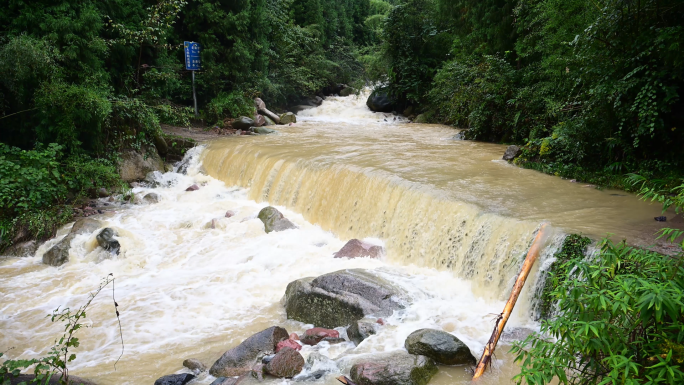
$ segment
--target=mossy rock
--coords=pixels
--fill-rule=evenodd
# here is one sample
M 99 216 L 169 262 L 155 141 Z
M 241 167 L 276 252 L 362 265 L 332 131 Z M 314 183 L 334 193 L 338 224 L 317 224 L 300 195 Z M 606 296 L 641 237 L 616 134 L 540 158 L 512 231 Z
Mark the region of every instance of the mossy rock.
M 350 373 L 352 381 L 359 385 L 426 385 L 438 371 L 436 364 L 431 358 L 419 355 L 413 355 L 403 352 L 397 352 L 370 356 L 355 363 L 352 367 Z

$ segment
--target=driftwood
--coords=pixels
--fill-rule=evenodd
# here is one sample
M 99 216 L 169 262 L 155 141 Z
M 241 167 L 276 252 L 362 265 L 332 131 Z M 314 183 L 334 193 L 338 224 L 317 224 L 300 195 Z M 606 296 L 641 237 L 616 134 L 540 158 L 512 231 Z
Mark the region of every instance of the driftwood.
M 479 378 L 491 363 L 491 357 L 494 351 L 505 326 L 511 314 L 531 269 L 539 255 L 543 241 L 543 234 L 547 224 L 543 224 L 538 232 L 532 245 L 527 255 L 512 291 L 510 297 L 505 306 L 503 311 L 498 317 L 492 334 L 488 342 L 485 346 L 483 354 L 476 368 L 473 379 Z
M 337 377 L 337 380 L 343 384 L 348 385 L 356 385 L 355 383 L 351 381 L 352 380 L 345 376 L 339 376 L 341 377 Z

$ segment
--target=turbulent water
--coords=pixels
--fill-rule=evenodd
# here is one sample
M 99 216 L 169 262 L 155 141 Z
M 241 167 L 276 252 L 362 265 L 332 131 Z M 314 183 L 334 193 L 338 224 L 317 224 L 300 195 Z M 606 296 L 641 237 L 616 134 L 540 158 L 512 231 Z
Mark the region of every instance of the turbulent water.
M 367 268 L 406 289 L 412 298 L 411 306 L 387 319 L 379 334 L 354 347 L 352 343 L 303 348 L 304 357 L 316 349 L 337 360 L 339 369 L 316 383 L 332 385 L 359 355 L 402 349 L 406 336 L 418 328 L 437 327 L 459 336 L 478 358 L 492 330 L 494 314 L 500 313 L 527 249 L 542 221 L 551 224 L 539 267 L 547 263 L 566 232 L 581 232 L 596 237 L 609 232 L 648 245 L 656 228 L 652 220 L 660 210 L 621 192 L 603 191 L 515 167 L 500 160 L 504 146 L 453 140 L 455 131 L 448 127 L 410 124 L 389 114 L 373 114 L 365 108 L 362 97 L 329 98 L 321 107 L 301 112 L 298 125 L 280 128 L 279 135 L 224 138 L 192 151 L 187 176 L 172 172 L 157 175 L 158 187 L 134 188 L 136 195 L 154 191 L 162 197 L 161 203 L 132 205 L 97 218 L 118 231 L 122 254 L 115 257 L 98 247 L 93 233 L 75 237 L 70 252 L 70 262 L 58 268 L 41 265 L 42 254 L 68 232 L 68 227 L 31 257 L 0 260 L 0 351 L 13 358 L 43 355 L 61 331 L 61 325 L 53 325 L 44 317 L 59 306 L 77 308 L 110 272 L 116 277 L 116 299 L 120 307 L 125 354 L 114 368 L 122 349 L 109 287 L 95 301 L 88 315 L 89 328 L 79 331 L 81 342 L 71 372 L 104 384 L 149 384 L 162 375 L 183 371 L 181 362 L 193 356 L 210 365 L 224 352 L 252 334 L 276 324 L 292 332 L 303 333 L 310 325 L 287 320 L 280 300 L 289 281 L 348 268 Z M 386 246 L 387 254 L 382 260 L 331 258 L 352 236 Z M 508 327 L 513 330 L 535 329 L 533 297 L 539 274 L 532 274 Z M 269 203 L 276 206 L 300 228 L 266 234 L 256 213 Z M 503 342 L 492 369 L 480 384 L 509 384 L 517 369 Z M 470 383 L 471 373 L 464 367 L 442 367 L 430 384 Z M 186 187 L 198 183 L 200 190 L 186 193 Z M 198 384 L 209 384 L 214 378 L 205 375 Z M 225 219 L 228 209 L 237 215 Z

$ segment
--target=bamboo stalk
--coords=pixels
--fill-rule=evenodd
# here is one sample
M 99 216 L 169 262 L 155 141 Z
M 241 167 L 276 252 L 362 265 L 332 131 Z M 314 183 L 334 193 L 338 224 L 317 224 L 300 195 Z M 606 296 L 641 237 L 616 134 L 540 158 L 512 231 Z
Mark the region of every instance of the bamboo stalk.
M 491 357 L 494 351 L 505 326 L 511 314 L 531 269 L 539 255 L 541 249 L 544 231 L 547 224 L 543 224 L 539 230 L 522 266 L 522 269 L 512 290 L 510 297 L 505 306 L 503 311 L 498 317 L 491 337 L 486 345 L 482 356 L 476 368 L 473 379 L 479 378 L 485 371 L 488 366 L 491 365 Z

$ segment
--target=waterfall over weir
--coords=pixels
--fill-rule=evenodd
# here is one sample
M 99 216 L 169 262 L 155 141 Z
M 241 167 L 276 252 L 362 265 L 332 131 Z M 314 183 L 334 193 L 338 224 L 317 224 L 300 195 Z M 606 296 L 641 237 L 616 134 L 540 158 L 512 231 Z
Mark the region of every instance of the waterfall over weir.
M 0 259 L 0 350 L 10 358 L 43 357 L 63 328 L 44 317 L 58 307 L 79 308 L 107 274 L 114 274 L 126 353 L 113 369 L 122 347 L 109 291 L 101 293 L 88 312 L 88 327 L 78 331 L 81 345 L 69 371 L 103 385 L 149 385 L 163 375 L 186 371 L 180 363 L 191 356 L 211 365 L 220 355 L 254 333 L 276 324 L 298 334 L 312 326 L 287 319 L 281 300 L 289 282 L 343 269 L 360 268 L 369 270 L 405 290 L 412 302 L 383 321 L 386 325 L 360 345 L 323 343 L 301 349 L 305 358 L 316 351 L 337 361 L 332 372 L 311 384 L 337 385 L 336 375 L 347 374 L 354 359 L 364 355 L 402 349 L 407 335 L 420 328 L 438 328 L 454 334 L 479 356 L 492 331 L 495 315 L 501 312 L 521 264 L 540 224 L 547 221 L 551 230 L 535 270 L 547 264 L 567 232 L 579 232 L 599 238 L 609 232 L 643 245 L 652 242 L 659 209 L 623 192 L 601 191 L 517 167 L 500 160 L 505 146 L 451 139 L 457 132 L 451 127 L 413 124 L 391 114 L 374 114 L 364 106 L 365 97 L 329 98 L 320 107 L 300 112 L 296 126 L 278 126 L 276 135 L 220 138 L 190 151 L 188 174 L 173 172 L 155 175 L 155 184 L 132 189 L 139 197 L 154 191 L 160 198 L 159 203 L 125 204 L 121 209 L 94 217 L 117 232 L 122 252 L 115 257 L 98 246 L 94 233 L 77 235 L 70 244 L 69 262 L 57 268 L 43 265 L 41 256 L 68 233 L 68 225 L 30 257 Z M 533 271 L 506 329 L 523 333 L 538 327 L 533 316 L 534 295 L 540 284 L 539 274 Z M 505 345 L 512 339 L 504 338 L 491 371 L 477 382 L 481 385 L 508 385 L 518 370 Z M 351 237 L 386 246 L 384 258 L 334 259 L 333 254 Z M 299 228 L 266 234 L 257 213 L 266 205 L 276 205 Z M 442 367 L 430 385 L 470 384 L 471 374 L 464 367 Z M 190 385 L 209 385 L 214 379 L 205 374 Z M 268 379 L 264 385 L 284 384 L 291 381 Z M 193 183 L 201 187 L 196 191 L 185 191 Z

